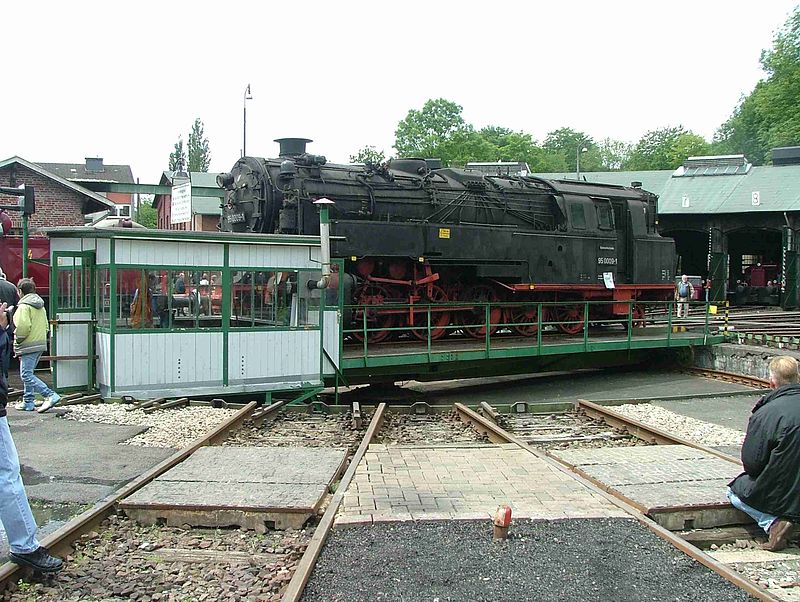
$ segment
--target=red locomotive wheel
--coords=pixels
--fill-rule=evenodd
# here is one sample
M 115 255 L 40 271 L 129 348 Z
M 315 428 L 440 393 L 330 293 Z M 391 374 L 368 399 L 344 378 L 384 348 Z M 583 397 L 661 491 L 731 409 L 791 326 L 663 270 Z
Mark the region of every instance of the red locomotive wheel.
M 381 284 L 367 282 L 362 286 L 357 297 L 357 304 L 365 307 L 356 309 L 354 313 L 354 327 L 359 329 L 352 333 L 353 337 L 361 343 L 364 339 L 363 333 L 364 315 L 366 311 L 367 330 L 367 340 L 371 343 L 376 343 L 384 341 L 391 335 L 393 331 L 385 330 L 396 326 L 396 315 L 382 312 L 379 306 L 385 305 L 390 298 L 390 291 Z
M 645 310 L 644 305 L 640 304 L 633 305 L 632 316 L 632 324 L 633 328 L 644 328 L 646 325 Z M 623 322 L 623 325 L 627 330 L 628 326 L 628 321 L 626 318 Z
M 425 306 L 418 309 L 410 308 L 407 318 L 413 336 L 422 341 L 428 341 L 428 304 L 446 303 L 450 300 L 444 290 L 434 283 L 430 288 L 430 297 L 427 293 L 429 286 L 418 286 L 413 289 L 412 296 L 416 299 L 413 303 Z M 430 331 L 432 340 L 439 339 L 449 331 L 446 327 L 450 324 L 451 311 L 430 311 Z M 432 310 L 437 309 L 432 306 Z
M 508 314 L 507 321 L 512 323 L 512 330 L 521 335 L 527 337 L 535 336 L 538 331 L 538 311 L 537 306 L 522 306 L 507 309 Z M 543 311 L 542 321 L 547 319 L 546 311 Z
M 584 309 L 583 304 L 575 303 L 575 304 L 564 306 L 559 306 L 555 308 L 555 321 L 559 322 L 558 328 L 566 334 L 575 335 L 581 333 L 584 328 Z
M 469 311 L 462 312 L 460 317 L 464 326 L 464 332 L 471 337 L 479 339 L 484 338 L 486 334 L 486 305 L 480 305 Z M 481 303 L 496 303 L 500 301 L 497 292 L 489 285 L 476 285 L 467 289 L 462 296 L 462 300 Z M 489 306 L 489 315 L 490 335 L 496 332 L 503 316 L 503 309 L 498 306 Z

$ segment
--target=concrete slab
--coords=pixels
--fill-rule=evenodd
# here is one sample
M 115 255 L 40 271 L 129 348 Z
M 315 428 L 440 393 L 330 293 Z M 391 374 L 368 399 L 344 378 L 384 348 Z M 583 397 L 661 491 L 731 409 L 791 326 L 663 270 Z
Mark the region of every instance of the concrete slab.
M 83 504 L 93 503 L 174 453 L 173 449 L 118 445 L 123 441 L 143 431 L 145 427 L 135 427 L 63 420 L 50 413 L 22 412 L 9 408 L 9 420 L 11 432 L 18 450 L 24 481 L 31 499 L 57 503 L 68 501 Z
M 343 466 L 347 449 L 288 447 L 203 447 L 185 461 L 124 500 L 121 506 L 130 517 L 144 524 L 163 522 L 169 525 L 189 524 L 193 526 L 213 527 L 236 526 L 263 532 L 268 528 L 300 528 L 308 518 L 318 511 L 330 485 Z
M 510 504 L 515 518 L 553 519 L 622 516 L 626 514 L 604 498 L 553 466 L 514 445 L 469 445 L 458 448 L 451 446 L 401 446 L 371 445 L 348 488 L 336 519 L 336 525 L 389 521 L 421 520 L 485 519 L 494 513 L 498 505 Z
M 655 397 L 662 395 L 679 395 L 689 393 L 718 393 L 723 396 L 726 392 L 752 390 L 746 386 L 714 380 L 682 373 L 654 371 L 626 371 L 609 369 L 605 370 L 553 375 L 545 374 L 487 379 L 464 379 L 432 383 L 409 382 L 405 387 L 424 396 L 429 403 L 452 403 L 456 401 L 471 405 L 484 401 L 494 405 L 503 406 L 521 401 L 538 403 L 559 402 L 573 402 L 579 398 L 595 401 Z
M 551 455 L 571 466 L 578 473 L 591 479 L 604 489 L 625 499 L 665 527 L 670 529 L 701 528 L 749 522 L 749 517 L 732 508 L 725 495 L 727 483 L 741 472 L 741 465 L 687 446 L 658 445 L 621 448 L 565 450 L 553 450 Z

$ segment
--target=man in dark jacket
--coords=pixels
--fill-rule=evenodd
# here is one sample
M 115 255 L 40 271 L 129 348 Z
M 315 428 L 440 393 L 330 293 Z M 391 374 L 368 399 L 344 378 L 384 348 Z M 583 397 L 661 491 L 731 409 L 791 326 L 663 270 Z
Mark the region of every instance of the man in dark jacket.
M 771 361 L 769 367 L 771 388 L 776 389 L 762 398 L 753 408 L 741 454 L 744 471 L 729 484 L 728 497 L 733 505 L 753 517 L 769 536 L 769 541 L 762 547 L 771 551 L 777 551 L 786 547 L 795 523 L 800 521 L 800 385 L 798 381 L 798 361 L 791 356 L 778 356 Z
M 27 497 L 21 477 L 19 459 L 9 428 L 6 409 L 8 385 L 4 375 L 0 371 L 0 521 L 7 535 L 12 561 L 43 573 L 53 573 L 61 570 L 63 563 L 61 559 L 50 554 L 47 549 L 41 547 L 36 537 L 37 527 Z M 7 303 L 0 303 L 0 354 L 11 344 L 8 334 L 9 321 Z

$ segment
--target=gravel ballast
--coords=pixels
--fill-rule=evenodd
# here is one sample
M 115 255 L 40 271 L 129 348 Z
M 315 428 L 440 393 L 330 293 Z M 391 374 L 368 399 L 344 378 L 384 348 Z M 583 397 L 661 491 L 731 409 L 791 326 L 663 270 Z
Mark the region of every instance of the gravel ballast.
M 409 602 L 492 601 L 562 601 L 611 600 L 713 602 L 751 600 L 747 594 L 665 542 L 633 519 L 586 519 L 566 521 L 514 521 L 508 541 L 492 542 L 492 525 L 486 521 L 381 523 L 363 527 L 355 526 L 335 530 L 325 546 L 303 596 L 304 602 L 385 601 Z
M 626 404 L 610 408 L 615 411 L 646 424 L 663 430 L 698 444 L 709 446 L 732 446 L 741 445 L 744 439 L 743 432 L 682 415 L 651 404 Z
M 128 445 L 173 448 L 183 448 L 199 437 L 211 431 L 218 425 L 235 414 L 237 410 L 206 407 L 188 407 L 158 411 L 147 414 L 141 410 L 127 411 L 122 404 L 108 403 L 106 404 L 69 406 L 63 417 L 65 419 L 87 422 L 148 427 L 146 431 L 121 443 Z

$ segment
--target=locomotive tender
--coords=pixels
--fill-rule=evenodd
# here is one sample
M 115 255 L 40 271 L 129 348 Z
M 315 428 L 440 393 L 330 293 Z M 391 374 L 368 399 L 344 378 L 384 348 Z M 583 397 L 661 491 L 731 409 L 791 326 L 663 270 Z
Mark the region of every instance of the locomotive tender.
M 371 306 L 367 316 L 373 342 L 389 338 L 385 329 L 406 326 L 419 338 L 427 337 L 428 313 L 407 305 L 463 301 L 463 306 L 442 305 L 431 314 L 431 335 L 436 338 L 454 330 L 447 325 L 464 324 L 463 332 L 476 337 L 486 336 L 484 309 L 468 303 L 508 301 L 514 306 L 491 306 L 490 324 L 509 324 L 518 334 L 529 336 L 536 334 L 537 307 L 523 303 L 548 302 L 543 320 L 561 321 L 561 331 L 579 333 L 584 327 L 584 299 L 615 302 L 592 306 L 590 320 L 615 319 L 624 323 L 644 324 L 644 307 L 638 302 L 671 299 L 676 259 L 674 241 L 657 234 L 656 195 L 641 189 L 565 180 L 556 181 L 527 176 L 494 176 L 440 166 L 434 159 L 394 159 L 383 165 L 336 165 L 306 151 L 307 139 L 277 139 L 281 146 L 278 160 L 243 156 L 228 173 L 218 175 L 218 184 L 226 190 L 220 227 L 224 231 L 274 233 L 319 234 L 319 219 L 313 201 L 324 196 L 336 202 L 331 208 L 331 256 L 346 259 L 346 274 L 340 275 L 348 303 Z M 353 312 L 355 325 L 361 325 L 363 313 Z M 391 304 L 406 304 L 405 309 L 393 309 Z

